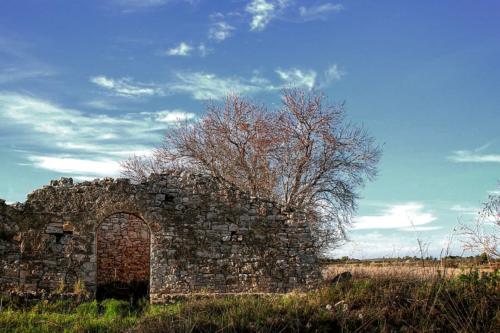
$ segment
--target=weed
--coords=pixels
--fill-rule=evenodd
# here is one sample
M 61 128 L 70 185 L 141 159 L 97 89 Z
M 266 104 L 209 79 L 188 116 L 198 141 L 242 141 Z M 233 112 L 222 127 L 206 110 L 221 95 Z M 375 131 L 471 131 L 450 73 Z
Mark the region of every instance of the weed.
M 65 279 L 61 279 L 58 286 L 54 291 L 55 294 L 62 294 L 64 293 L 66 289 L 66 286 L 64 280 Z
M 86 297 L 88 294 L 87 290 L 86 290 L 84 282 L 82 280 L 78 279 L 74 284 L 73 289 L 73 293 L 80 296 Z

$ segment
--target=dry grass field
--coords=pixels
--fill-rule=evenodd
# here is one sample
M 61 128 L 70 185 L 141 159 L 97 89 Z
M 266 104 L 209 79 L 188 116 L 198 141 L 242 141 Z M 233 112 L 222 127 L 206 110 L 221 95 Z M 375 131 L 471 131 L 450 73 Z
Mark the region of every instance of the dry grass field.
M 428 280 L 441 277 L 446 278 L 452 278 L 475 271 L 492 273 L 496 270 L 500 270 L 500 262 L 487 263 L 481 264 L 476 262 L 461 260 L 408 260 L 404 261 L 400 260 L 374 261 L 369 260 L 365 261 L 340 262 L 323 265 L 322 274 L 325 279 L 330 279 L 343 272 L 350 272 L 355 279 L 390 277 L 405 277 L 417 279 Z

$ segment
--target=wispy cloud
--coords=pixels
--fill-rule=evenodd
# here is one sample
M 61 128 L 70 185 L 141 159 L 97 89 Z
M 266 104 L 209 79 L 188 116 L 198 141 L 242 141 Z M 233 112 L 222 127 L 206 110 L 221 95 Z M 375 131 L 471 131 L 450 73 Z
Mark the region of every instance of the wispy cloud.
M 461 163 L 500 163 L 500 154 L 492 154 L 482 153 L 482 151 L 474 150 L 458 150 L 453 152 L 448 157 L 451 161 Z
M 322 85 L 326 85 L 334 81 L 340 81 L 345 74 L 345 72 L 341 70 L 340 70 L 337 64 L 333 64 L 324 72 L 324 76 Z
M 303 87 L 311 89 L 315 86 L 316 82 L 317 73 L 313 70 L 303 70 L 295 68 L 285 70 L 281 69 L 277 69 L 276 72 L 281 80 L 285 81 L 285 84 L 288 85 L 298 87 Z
M 204 57 L 211 53 L 213 50 L 205 45 L 204 43 L 200 43 L 197 48 L 200 56 L 203 57 Z
M 451 205 L 450 209 L 453 213 L 454 212 L 467 215 L 477 215 L 480 210 L 480 208 L 473 206 L 466 206 L 458 204 L 456 204 L 452 206 Z
M 186 3 L 195 6 L 202 0 L 103 0 L 108 1 L 112 4 L 121 9 L 123 13 L 132 13 L 137 12 L 143 10 L 152 10 L 171 4 Z
M 403 228 L 400 230 L 407 231 L 418 232 L 425 231 L 429 231 L 438 230 L 444 228 L 441 226 L 414 226 L 410 227 Z
M 219 21 L 212 24 L 212 26 L 210 27 L 208 35 L 209 39 L 215 40 L 215 41 L 219 42 L 223 41 L 231 36 L 235 28 L 229 24 L 223 21 Z
M 98 100 L 92 100 L 85 102 L 85 106 L 87 106 L 94 109 L 107 110 L 116 110 L 117 108 L 116 106 L 105 100 L 101 100 L 97 99 Z
M 251 30 L 260 31 L 264 29 L 271 20 L 273 18 L 275 9 L 274 4 L 265 0 L 254 0 L 248 4 L 245 10 L 252 15 L 252 20 L 250 24 Z
M 123 6 L 132 7 L 151 7 L 162 6 L 172 1 L 170 0 L 112 0 L 116 3 Z
M 337 64 L 333 64 L 324 71 L 322 75 L 318 75 L 317 71 L 310 69 L 301 69 L 297 68 L 283 69 L 277 69 L 276 72 L 282 81 L 283 80 L 285 82 L 285 86 L 290 86 L 301 87 L 309 89 L 316 87 L 323 88 L 327 86 L 333 82 L 341 80 L 344 75 L 344 72 L 340 70 Z
M 181 42 L 179 45 L 166 51 L 166 55 L 173 56 L 189 56 L 191 53 L 193 49 L 193 47 L 185 42 Z
M 291 68 L 289 69 L 277 69 L 275 72 L 280 80 L 280 82 L 273 82 L 260 74 L 256 72 L 249 78 L 237 76 L 225 77 L 211 73 L 201 72 L 177 72 L 173 81 L 167 84 L 166 91 L 176 93 L 186 93 L 191 95 L 194 99 L 201 100 L 206 100 L 210 99 L 219 100 L 223 99 L 228 93 L 251 94 L 276 91 L 284 88 L 295 87 L 300 87 L 308 89 L 314 88 L 318 83 L 317 81 L 318 75 L 315 70 L 307 69 Z M 335 65 L 328 69 L 320 79 L 319 83 L 321 87 L 325 87 L 335 79 L 340 79 L 343 74 L 339 74 L 339 72 L 332 73 L 332 70 L 338 71 L 337 66 Z
M 23 80 L 43 78 L 51 76 L 55 74 L 54 69 L 50 66 L 32 56 L 29 51 L 30 45 L 14 40 L 0 37 L 0 84 L 10 83 Z
M 339 12 L 344 10 L 344 6 L 341 4 L 325 3 L 323 4 L 314 5 L 309 7 L 303 6 L 299 7 L 299 13 L 302 19 L 306 21 L 314 20 L 319 19 L 325 19 L 329 13 L 335 12 Z
M 176 80 L 169 85 L 169 91 L 179 93 L 186 93 L 191 95 L 194 99 L 201 100 L 209 100 L 207 99 L 221 100 L 229 93 L 253 94 L 254 93 L 276 89 L 267 79 L 257 76 L 253 76 L 249 79 L 236 76 L 230 77 L 220 77 L 212 73 L 198 72 L 178 72 L 176 75 Z
M 407 202 L 409 203 L 398 204 L 389 206 L 382 210 L 383 211 L 376 215 L 357 216 L 354 220 L 353 229 L 407 229 L 409 230 L 415 227 L 420 227 L 428 224 L 436 220 L 437 218 L 431 211 L 427 211 L 422 203 L 416 202 Z
M 250 30 L 255 31 L 260 31 L 264 30 L 269 23 L 276 17 L 287 7 L 290 5 L 290 0 L 272 0 L 268 1 L 264 0 L 252 0 L 246 7 L 245 9 L 252 17 L 250 24 Z
M 174 73 L 173 78 L 163 83 L 153 83 L 147 84 L 134 82 L 131 78 L 112 79 L 105 76 L 99 76 L 91 78 L 92 82 L 120 96 L 131 97 L 140 97 L 171 94 L 188 94 L 197 100 L 220 100 L 232 93 L 249 95 L 259 93 L 276 91 L 285 88 L 295 87 L 311 89 L 317 86 L 323 88 L 335 80 L 340 80 L 343 74 L 336 65 L 332 65 L 320 75 L 314 70 L 310 69 L 291 68 L 285 69 L 279 68 L 275 70 L 276 77 L 272 80 L 267 78 L 256 70 L 250 77 L 236 76 L 221 76 L 213 73 L 192 71 L 179 71 Z M 100 106 L 104 109 L 106 105 L 96 102 L 89 105 L 96 108 Z
M 328 3 L 316 4 L 309 6 L 301 6 L 297 7 L 296 1 L 290 0 L 253 0 L 246 6 L 245 11 L 251 16 L 250 27 L 251 31 L 264 31 L 271 21 L 278 19 L 289 22 L 300 23 L 321 19 L 323 20 L 327 18 L 329 14 L 339 12 L 345 9 L 343 5 L 341 4 Z
M 150 84 L 138 83 L 129 78 L 122 78 L 116 79 L 105 77 L 107 76 L 99 76 L 91 77 L 90 81 L 95 84 L 112 92 L 116 95 L 126 97 L 143 97 L 147 96 L 160 95 L 162 94 L 162 90 Z
M 4 92 L 0 92 L 0 132 L 8 136 L 23 151 L 26 158 L 35 167 L 82 177 L 112 175 L 116 175 L 117 162 L 126 158 L 134 153 L 141 154 L 149 152 L 157 143 L 170 126 L 181 121 L 195 120 L 195 114 L 178 110 L 165 110 L 153 112 L 130 113 L 114 117 L 100 114 L 85 113 L 81 111 L 62 107 L 48 101 L 30 96 Z
M 154 9 L 173 3 L 183 2 L 188 3 L 194 5 L 199 1 L 197 0 L 107 0 L 119 8 L 121 8 L 124 13 L 133 13 L 141 10 Z
M 416 256 L 419 257 L 423 254 L 424 256 L 431 255 L 438 257 L 441 255 L 454 254 L 458 255 L 462 253 L 461 244 L 458 242 L 450 242 L 450 237 L 441 233 L 425 233 L 417 237 L 412 233 L 386 230 L 384 231 L 360 231 L 352 234 L 349 241 L 343 246 L 332 253 L 335 257 L 348 256 L 352 258 L 365 259 L 370 258 Z M 422 254 L 419 242 L 424 245 Z M 428 230 L 418 230 L 422 232 Z
M 180 122 L 190 120 L 192 120 L 196 118 L 194 114 L 192 113 L 185 112 L 181 111 L 174 111 L 166 110 L 164 111 L 159 111 L 154 114 L 154 116 L 158 122 L 171 123 Z
M 118 162 L 110 159 L 100 159 L 94 160 L 63 157 L 39 156 L 29 156 L 28 159 L 33 162 L 33 165 L 38 168 L 49 170 L 59 173 L 77 175 L 86 175 L 90 174 L 96 177 L 111 176 L 115 176 L 119 175 L 120 166 Z
M 5 67 L 0 70 L 0 84 L 9 83 L 11 82 L 37 78 L 48 77 L 53 75 L 52 71 L 40 69 L 31 68 L 27 68 L 24 66 L 19 67 Z

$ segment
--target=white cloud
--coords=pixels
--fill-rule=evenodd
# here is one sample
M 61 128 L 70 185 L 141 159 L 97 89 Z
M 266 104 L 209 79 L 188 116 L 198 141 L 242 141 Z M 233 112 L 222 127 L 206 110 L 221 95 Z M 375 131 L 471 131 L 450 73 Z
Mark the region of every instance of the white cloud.
M 72 178 L 76 181 L 79 182 L 88 181 L 92 181 L 100 177 L 86 176 L 74 176 L 73 174 Z
M 116 110 L 117 108 L 116 106 L 109 103 L 108 101 L 104 100 L 92 100 L 87 102 L 86 101 L 85 105 L 92 108 L 104 110 Z
M 32 79 L 51 76 L 54 75 L 52 71 L 40 69 L 31 68 L 15 67 L 6 67 L 4 68 L 0 68 L 0 84 L 24 80 L 28 79 Z
M 318 76 L 316 70 L 293 68 L 288 69 L 279 69 L 275 70 L 281 82 L 277 83 L 273 83 L 256 71 L 250 78 L 246 78 L 238 76 L 226 77 L 218 76 L 212 73 L 198 72 L 177 72 L 175 79 L 166 85 L 169 92 L 190 94 L 194 99 L 201 100 L 209 100 L 207 99 L 221 100 L 231 93 L 244 94 L 252 94 L 264 92 L 271 92 L 285 88 L 296 87 L 311 89 L 316 86 Z M 321 87 L 325 86 L 334 78 L 339 80 L 342 75 L 335 64 L 326 71 L 330 75 L 328 80 L 322 77 L 320 84 Z
M 332 64 L 324 73 L 324 84 L 327 84 L 333 81 L 337 81 L 341 80 L 345 73 L 339 69 L 337 64 Z
M 344 10 L 344 6 L 341 4 L 324 3 L 324 4 L 315 5 L 308 7 L 303 6 L 299 7 L 299 13 L 301 17 L 305 20 L 309 20 L 322 19 L 326 18 L 326 15 L 331 12 L 339 12 Z
M 422 254 L 420 251 L 419 240 L 424 244 L 423 253 L 424 256 L 431 255 L 435 257 L 442 255 L 452 254 L 459 255 L 463 252 L 459 241 L 449 241 L 454 238 L 447 235 L 443 236 L 442 233 L 426 233 L 418 236 L 408 232 L 402 233 L 398 231 L 389 232 L 371 231 L 358 231 L 350 235 L 350 241 L 341 247 L 333 251 L 332 255 L 335 257 L 348 256 L 351 258 L 366 259 L 371 258 L 415 256 L 420 257 Z
M 450 209 L 451 211 L 467 215 L 477 215 L 480 210 L 480 208 L 473 206 L 466 206 L 458 204 L 456 204 L 450 207 Z
M 204 43 L 200 43 L 198 46 L 198 51 L 201 57 L 204 57 L 209 54 L 213 51 L 211 48 L 206 47 L 206 45 Z
M 89 176 L 116 175 L 110 173 L 116 166 L 116 161 L 122 160 L 135 153 L 139 155 L 147 154 L 159 141 L 168 128 L 179 121 L 191 121 L 196 119 L 195 114 L 179 110 L 165 110 L 154 112 L 147 112 L 131 113 L 114 117 L 100 114 L 91 114 L 58 106 L 50 102 L 29 96 L 12 93 L 0 92 L 0 133 L 7 133 L 9 140 L 14 141 L 25 156 L 29 156 L 29 160 L 33 166 L 63 173 L 75 173 L 80 177 Z M 91 172 L 94 167 L 97 171 Z
M 29 44 L 26 44 L 20 41 L 16 38 L 11 39 L 0 36 L 0 84 L 10 83 L 12 82 L 31 79 L 37 79 L 54 75 L 55 73 L 53 68 L 31 55 L 31 48 Z
M 122 5 L 136 7 L 148 7 L 161 6 L 171 1 L 169 0 L 115 0 L 115 2 Z
M 99 160 L 80 159 L 65 157 L 34 156 L 33 156 L 30 156 L 28 159 L 33 162 L 34 166 L 40 168 L 66 174 L 89 175 L 93 175 L 97 177 L 110 176 L 115 176 L 119 175 L 120 164 L 116 161 L 105 159 L 104 160 L 98 159 Z
M 457 150 L 452 153 L 448 158 L 453 162 L 470 163 L 500 163 L 500 154 L 486 154 L 481 152 L 477 150 L 469 151 L 471 150 Z
M 473 150 L 476 152 L 480 152 L 486 150 L 493 145 L 493 143 L 495 142 L 492 141 L 488 142 Z
M 260 31 L 264 29 L 271 20 L 273 18 L 275 9 L 274 4 L 271 3 L 264 0 L 254 0 L 246 6 L 246 11 L 253 15 L 252 20 L 250 24 L 251 30 Z
M 170 49 L 166 51 L 166 54 L 170 56 L 189 56 L 191 52 L 193 49 L 194 48 L 185 42 L 181 42 L 178 46 Z
M 411 228 L 428 224 L 436 220 L 437 218 L 431 211 L 425 211 L 423 203 L 413 202 L 408 202 L 408 203 L 393 205 L 386 208 L 378 215 L 368 215 L 355 217 L 353 221 L 353 229 L 400 229 Z
M 279 68 L 274 70 L 281 82 L 273 83 L 256 71 L 248 78 L 237 76 L 222 77 L 212 73 L 184 71 L 175 73 L 174 78 L 164 84 L 150 84 L 136 83 L 129 79 L 113 79 L 102 76 L 93 77 L 91 81 L 100 86 L 109 90 L 120 96 L 135 97 L 158 95 L 163 95 L 169 93 L 183 93 L 191 95 L 196 100 L 221 100 L 231 93 L 242 94 L 251 94 L 276 91 L 285 88 L 295 87 L 311 89 L 317 86 L 323 88 L 333 81 L 342 79 L 343 74 L 335 63 L 324 71 L 318 81 L 318 75 L 315 70 L 294 68 L 284 69 Z M 94 108 L 109 109 L 115 108 L 101 101 L 91 101 L 88 105 Z M 200 53 L 206 53 L 211 51 L 200 43 Z
M 441 226 L 415 226 L 413 227 L 403 228 L 400 230 L 407 231 L 417 232 L 422 231 L 429 231 L 438 230 L 444 228 Z
M 152 9 L 164 6 L 171 3 L 177 3 L 182 2 L 187 3 L 191 5 L 195 6 L 202 0 L 107 0 L 122 8 L 124 13 L 132 13 L 141 10 Z
M 298 7 L 298 12 L 294 1 L 290 0 L 253 0 L 246 6 L 245 11 L 251 15 L 250 28 L 251 31 L 263 31 L 269 24 L 272 20 L 281 19 L 290 22 L 301 23 L 319 19 L 326 19 L 329 14 L 339 12 L 345 9 L 343 5 L 341 4 L 326 3 L 309 6 L 302 6 Z
M 124 13 L 128 13 L 137 11 L 142 9 L 146 9 L 160 7 L 168 4 L 174 2 L 174 0 L 110 0 L 118 6 L 122 7 Z M 189 3 L 194 2 L 194 0 L 183 0 Z
M 250 29 L 253 31 L 260 31 L 264 30 L 269 23 L 284 9 L 290 4 L 290 0 L 276 0 L 272 1 L 260 0 L 252 0 L 245 8 L 248 13 L 252 15 L 252 19 L 250 23 Z
M 337 64 L 333 64 L 324 71 L 322 75 L 319 76 L 315 70 L 309 70 L 294 68 L 286 69 L 278 69 L 275 71 L 278 75 L 285 83 L 285 87 L 289 86 L 300 87 L 311 89 L 317 86 L 320 88 L 324 88 L 334 81 L 338 81 L 344 76 L 344 72 L 339 69 Z
M 254 75 L 250 80 L 239 77 L 219 77 L 214 74 L 201 72 L 178 72 L 176 75 L 176 81 L 169 85 L 169 89 L 174 92 L 191 94 L 194 99 L 201 100 L 207 100 L 209 99 L 220 100 L 226 97 L 230 93 L 239 93 L 248 94 L 276 89 L 265 79 Z
M 181 111 L 171 111 L 165 110 L 167 111 L 159 111 L 156 116 L 156 121 L 170 123 L 180 122 L 195 119 L 195 115 L 192 113 L 185 112 Z
M 161 95 L 162 93 L 161 89 L 150 84 L 138 83 L 133 82 L 133 80 L 129 78 L 112 79 L 101 75 L 89 78 L 91 82 L 101 87 L 111 91 L 115 93 L 116 95 L 126 97 L 143 97 L 148 96 Z
M 210 39 L 220 42 L 223 41 L 228 38 L 232 35 L 232 31 L 236 29 L 235 28 L 227 23 L 223 21 L 222 21 L 214 23 L 214 24 L 210 27 L 208 35 Z
M 301 70 L 296 68 L 292 68 L 287 70 L 277 69 L 276 72 L 280 78 L 286 83 L 284 84 L 290 85 L 296 87 L 305 87 L 311 90 L 315 86 L 317 74 L 314 70 Z

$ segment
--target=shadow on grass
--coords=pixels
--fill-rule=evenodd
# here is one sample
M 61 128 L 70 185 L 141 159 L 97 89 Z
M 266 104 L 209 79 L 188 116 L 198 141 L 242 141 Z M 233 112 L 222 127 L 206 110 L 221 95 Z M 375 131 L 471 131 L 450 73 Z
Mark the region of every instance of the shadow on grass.
M 149 281 L 134 281 L 129 283 L 119 282 L 114 282 L 103 284 L 97 286 L 96 294 L 96 298 L 98 301 L 102 301 L 106 299 L 114 299 L 128 301 L 135 306 L 137 305 L 140 300 L 147 299 L 149 298 Z

